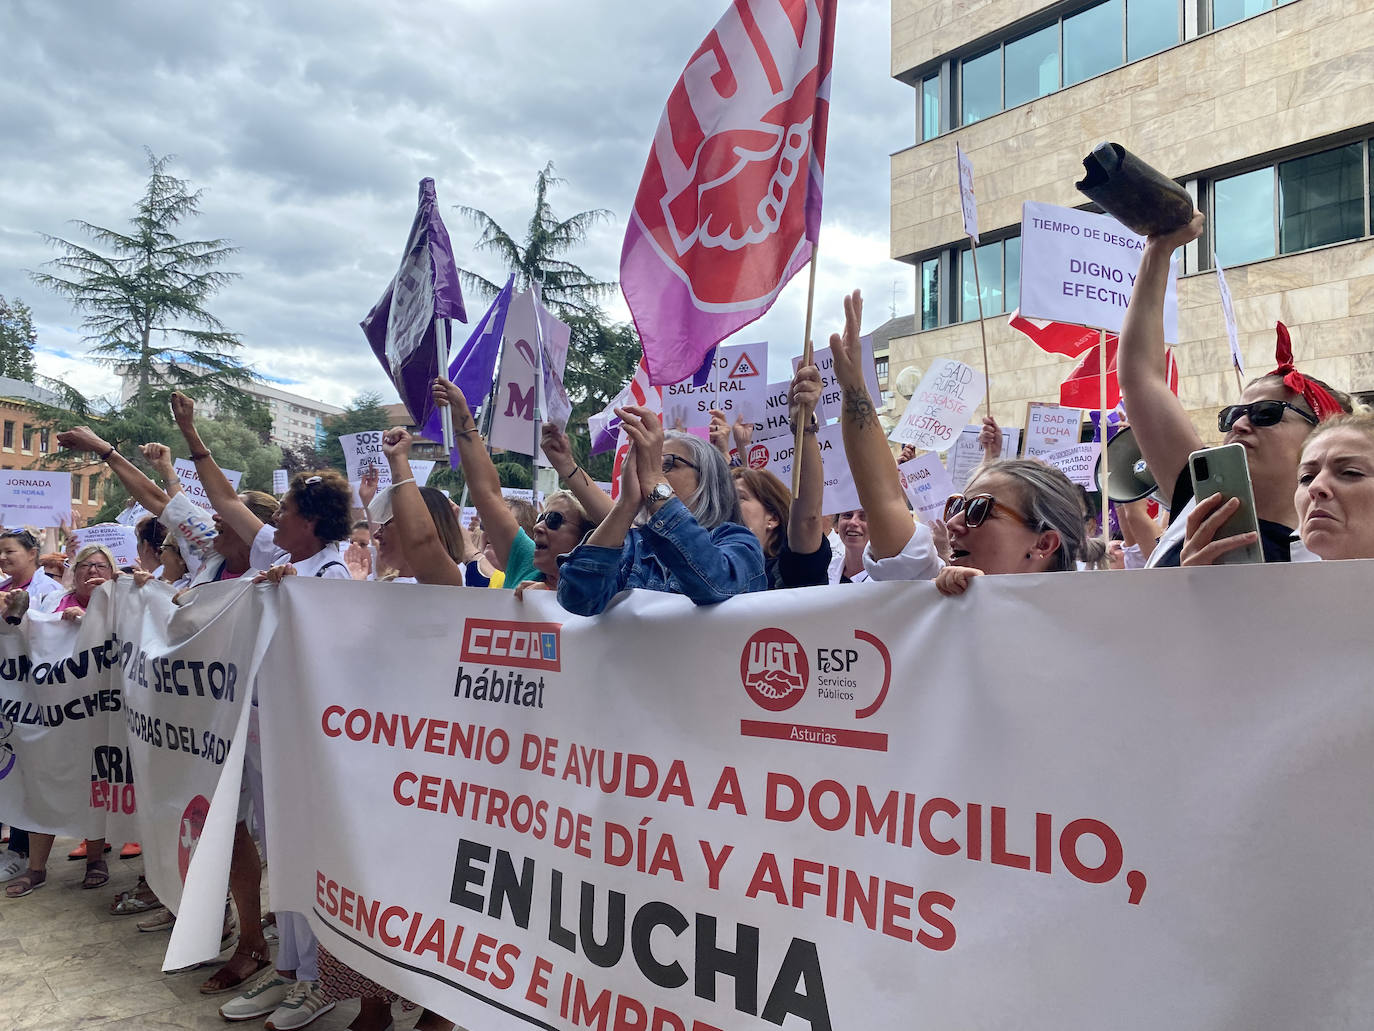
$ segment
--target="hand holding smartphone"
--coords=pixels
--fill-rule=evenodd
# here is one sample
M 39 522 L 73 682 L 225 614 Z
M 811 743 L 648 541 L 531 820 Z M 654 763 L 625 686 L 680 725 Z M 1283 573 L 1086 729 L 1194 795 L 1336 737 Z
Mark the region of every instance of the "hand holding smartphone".
M 1189 517 L 1189 536 L 1184 548 L 1184 564 L 1189 564 L 1189 552 L 1202 559 L 1202 564 L 1263 563 L 1264 559 L 1245 449 L 1240 443 L 1194 451 L 1189 457 L 1189 467 L 1198 508 Z M 1249 542 L 1207 558 L 1207 546 L 1244 534 L 1253 534 Z M 1217 526 L 1217 517 L 1229 508 L 1234 510 Z M 1200 539 L 1210 529 L 1210 540 Z M 1222 500 L 1208 504 L 1209 499 L 1217 497 Z M 1212 548 L 1211 552 L 1222 552 L 1221 548 Z

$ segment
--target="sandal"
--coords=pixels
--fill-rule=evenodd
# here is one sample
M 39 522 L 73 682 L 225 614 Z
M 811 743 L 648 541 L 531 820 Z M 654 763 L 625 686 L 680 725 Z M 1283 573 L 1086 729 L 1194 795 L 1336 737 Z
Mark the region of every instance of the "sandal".
M 46 870 L 34 870 L 30 869 L 11 880 L 6 887 L 5 894 L 7 898 L 22 898 L 46 883 Z
M 88 890 L 103 887 L 109 880 L 109 873 L 106 861 L 98 859 L 87 863 L 85 874 L 81 887 Z
M 109 909 L 112 915 L 130 915 L 147 913 L 159 908 L 163 905 L 147 883 L 144 877 L 140 876 L 135 887 L 132 891 L 121 892 Z
M 137 923 L 137 928 L 140 932 L 153 933 L 171 930 L 175 921 L 175 915 L 168 909 L 164 908 L 151 916 Z
M 222 994 L 237 988 L 271 965 L 270 951 L 265 950 L 241 949 L 236 951 L 223 966 L 201 985 L 199 990 L 202 995 L 211 995 Z M 239 960 L 247 960 L 251 965 L 247 967 L 240 966 L 241 974 L 230 969 Z

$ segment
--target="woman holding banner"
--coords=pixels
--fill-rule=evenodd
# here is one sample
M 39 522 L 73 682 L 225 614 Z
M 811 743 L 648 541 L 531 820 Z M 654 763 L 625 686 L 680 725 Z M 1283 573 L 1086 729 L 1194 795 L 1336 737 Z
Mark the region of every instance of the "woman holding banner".
M 1165 375 L 1164 307 L 1171 256 L 1176 249 L 1202 236 L 1205 219 L 1199 211 L 1188 225 L 1169 233 L 1147 238 L 1119 339 L 1118 372 L 1122 395 L 1141 454 L 1158 485 L 1171 493 L 1170 524 L 1147 563 L 1152 567 L 1210 563 L 1227 551 L 1253 542 L 1243 535 L 1217 542 L 1212 536 L 1237 506 L 1218 497 L 1196 505 L 1188 465 L 1189 455 L 1204 445 L 1177 396 L 1169 388 Z M 1299 453 L 1310 429 L 1322 420 L 1352 409 L 1348 396 L 1294 369 L 1287 329 L 1279 323 L 1276 370 L 1247 384 L 1237 404 L 1221 409 L 1217 423 L 1227 442 L 1245 446 L 1265 562 L 1311 561 L 1308 549 L 1291 541 L 1297 520 L 1293 490 Z
M 648 408 L 629 406 L 615 409 L 632 444 L 622 464 L 621 490 L 609 515 L 564 561 L 558 592 L 559 602 L 568 610 L 581 615 L 598 615 L 620 591 L 637 588 L 683 594 L 698 604 L 714 604 L 736 594 L 767 589 L 762 546 L 756 536 L 742 524 L 739 500 L 725 459 L 712 445 L 689 433 L 673 431 L 665 435 L 660 417 Z

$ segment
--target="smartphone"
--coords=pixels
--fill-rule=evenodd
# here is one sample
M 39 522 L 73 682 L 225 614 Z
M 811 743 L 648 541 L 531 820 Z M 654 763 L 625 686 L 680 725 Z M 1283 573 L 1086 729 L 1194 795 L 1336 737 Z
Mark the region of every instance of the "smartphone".
M 1223 525 L 1217 535 L 1217 540 L 1253 531 L 1257 536 L 1253 543 L 1225 554 L 1217 560 L 1218 564 L 1263 563 L 1263 549 L 1258 537 L 1258 523 L 1245 448 L 1239 443 L 1197 450 L 1188 457 L 1194 496 L 1199 502 L 1218 493 L 1227 499 L 1238 498 L 1241 506 Z

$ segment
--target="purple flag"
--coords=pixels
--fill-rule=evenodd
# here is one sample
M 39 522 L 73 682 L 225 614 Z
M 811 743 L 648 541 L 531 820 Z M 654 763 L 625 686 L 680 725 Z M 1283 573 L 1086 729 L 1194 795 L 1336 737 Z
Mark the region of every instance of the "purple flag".
M 460 388 L 472 409 L 476 410 L 490 391 L 494 378 L 495 365 L 513 292 L 514 275 L 501 290 L 460 351 L 452 358 L 447 377 Z M 436 405 L 424 425 L 423 433 L 430 439 L 438 441 L 443 438 L 439 411 Z M 456 469 L 460 466 L 458 452 L 455 447 L 450 456 L 451 466 Z
M 430 386 L 439 373 L 435 327 L 436 318 L 454 319 L 466 323 L 466 314 L 449 237 L 438 210 L 433 179 L 426 178 L 420 181 L 418 205 L 401 265 L 385 293 L 360 324 L 370 346 L 390 378 L 416 424 L 425 425 L 435 410 Z

